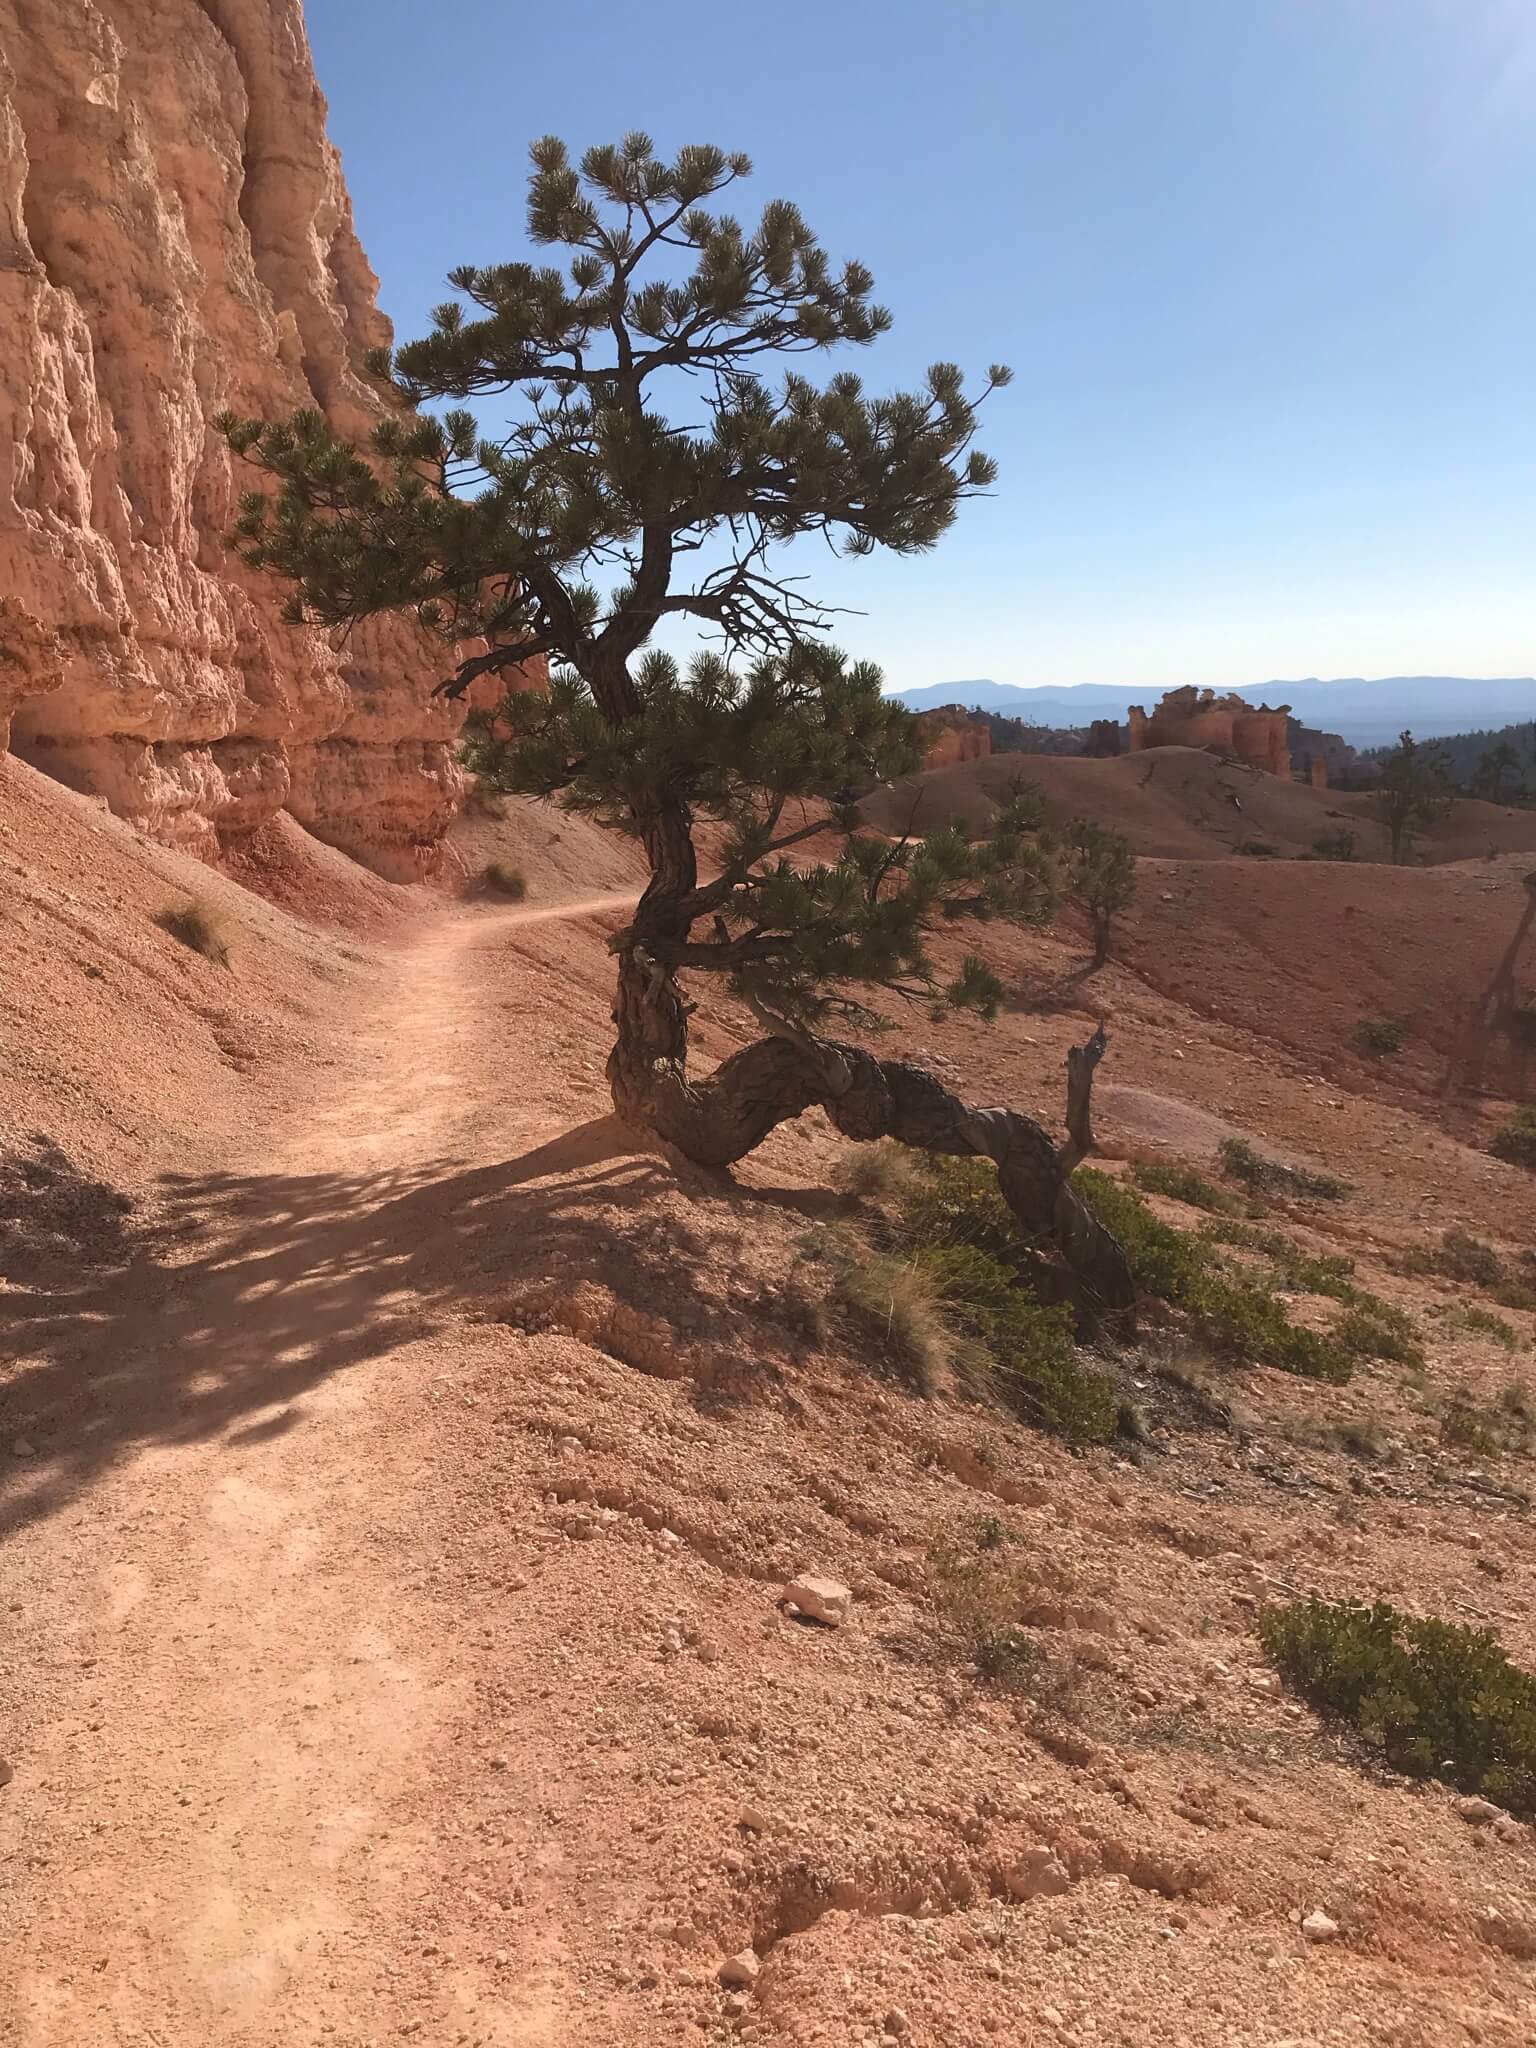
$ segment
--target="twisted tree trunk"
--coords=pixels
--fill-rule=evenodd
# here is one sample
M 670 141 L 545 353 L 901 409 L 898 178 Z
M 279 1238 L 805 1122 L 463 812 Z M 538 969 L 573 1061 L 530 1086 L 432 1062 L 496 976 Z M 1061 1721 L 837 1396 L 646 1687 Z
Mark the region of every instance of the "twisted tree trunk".
M 935 1154 L 984 1156 L 995 1162 L 1001 1191 L 1027 1241 L 1049 1241 L 1072 1273 L 1088 1306 L 1102 1313 L 1126 1314 L 1134 1306 L 1134 1285 L 1123 1249 L 1072 1190 L 1069 1175 L 1091 1146 L 1090 1105 L 1092 1074 L 1106 1046 L 1102 1029 L 1070 1056 L 1069 1139 L 1059 1150 L 1041 1124 L 1017 1110 L 971 1107 L 923 1068 L 840 1042 L 778 1033 L 744 1047 L 703 1080 L 686 1074 L 687 1013 L 674 981 L 650 961 L 635 937 L 639 920 L 622 944 L 616 1017 L 619 1035 L 607 1066 L 616 1110 L 627 1120 L 651 1129 L 698 1165 L 727 1166 L 753 1150 L 780 1124 L 819 1104 L 842 1135 L 864 1142 L 886 1137 Z

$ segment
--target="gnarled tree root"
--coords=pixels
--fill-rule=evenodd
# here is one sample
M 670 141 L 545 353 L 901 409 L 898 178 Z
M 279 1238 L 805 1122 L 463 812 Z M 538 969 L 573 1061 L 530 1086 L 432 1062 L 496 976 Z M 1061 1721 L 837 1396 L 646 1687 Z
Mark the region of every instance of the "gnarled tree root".
M 970 1107 L 923 1068 L 835 1041 L 774 1035 L 732 1054 L 711 1076 L 690 1081 L 672 1061 L 658 1061 L 637 1075 L 617 1048 L 608 1065 L 617 1110 L 630 1121 L 644 1124 L 698 1165 L 726 1166 L 751 1153 L 776 1126 L 819 1104 L 841 1134 L 861 1142 L 886 1138 L 936 1154 L 985 1156 L 995 1163 L 1001 1191 L 1028 1242 L 1049 1241 L 1071 1272 L 1088 1309 L 1128 1317 L 1136 1294 L 1125 1252 L 1071 1188 L 1070 1172 L 1091 1144 L 1089 1101 L 1092 1073 L 1104 1048 L 1102 1028 L 1086 1047 L 1075 1049 L 1071 1063 L 1070 1138 L 1059 1150 L 1039 1122 L 1017 1110 Z

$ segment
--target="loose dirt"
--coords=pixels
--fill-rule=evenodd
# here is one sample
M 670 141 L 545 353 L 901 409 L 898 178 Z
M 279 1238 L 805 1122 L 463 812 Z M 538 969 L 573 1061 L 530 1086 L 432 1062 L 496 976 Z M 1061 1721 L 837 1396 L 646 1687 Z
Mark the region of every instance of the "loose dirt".
M 476 826 L 465 869 L 509 855 L 531 876 L 525 908 L 376 891 L 291 834 L 253 851 L 284 911 L 22 778 L 0 822 L 14 864 L 1 1018 L 32 1079 L 0 1071 L 6 1285 L 0 1288 L 0 1757 L 0 2040 L 26 2048 L 366 2048 L 366 2044 L 914 2044 L 1524 2044 L 1536 2036 L 1531 1832 L 1470 1826 L 1443 1787 L 1392 1779 L 1273 1683 L 1252 1633 L 1256 1604 L 1310 1587 L 1484 1622 L 1534 1663 L 1529 1460 L 1442 1442 L 1436 1400 L 1457 1386 L 1491 1402 L 1520 1360 L 1438 1315 L 1455 1291 L 1394 1272 L 1395 1253 L 1459 1223 L 1516 1252 L 1532 1233 L 1530 1180 L 1467 1144 L 1427 1084 L 1396 1083 L 1225 1014 L 1244 986 L 1225 940 L 1194 948 L 1203 1008 L 1159 985 L 1166 957 L 1200 926 L 1205 885 L 1151 890 L 1159 944 L 1086 984 L 1071 934 L 997 938 L 1016 1001 L 999 1025 L 919 1025 L 910 1049 L 977 1094 L 1057 1114 L 1063 1052 L 1093 1014 L 1111 1020 L 1102 1120 L 1107 1152 L 1203 1164 L 1229 1131 L 1348 1174 L 1348 1200 L 1270 1217 L 1423 1315 L 1427 1371 L 1365 1365 L 1345 1390 L 1149 1352 L 1125 1366 L 1151 1440 L 1077 1456 L 996 1413 L 884 1383 L 841 1340 L 821 1253 L 863 1215 L 836 1182 L 845 1149 L 819 1117 L 780 1132 L 734 1176 L 682 1170 L 613 1122 L 602 1073 L 614 927 L 635 886 L 597 834 L 538 815 Z M 1021 1567 L 1040 1661 L 1032 1689 L 1010 1693 L 982 1677 L 935 1604 L 934 1551 L 984 1532 Z M 229 971 L 174 947 L 153 914 L 196 882 L 227 915 L 239 941 Z M 784 1615 L 778 1590 L 808 1568 L 852 1588 L 852 1616 L 835 1632 Z M 699 1034 L 706 1059 L 751 1027 L 723 1009 Z M 760 1967 L 749 1989 L 721 1985 L 721 1960 L 751 1947 Z M 1314 1945 L 1299 1924 L 1316 1910 L 1340 1931 Z

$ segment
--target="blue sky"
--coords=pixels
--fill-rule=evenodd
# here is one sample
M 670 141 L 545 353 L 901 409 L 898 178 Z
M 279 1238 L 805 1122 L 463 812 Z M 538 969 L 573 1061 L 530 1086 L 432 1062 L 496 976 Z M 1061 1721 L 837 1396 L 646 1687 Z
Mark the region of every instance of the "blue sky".
M 983 443 L 1002 463 L 996 496 L 971 506 L 931 556 L 809 563 L 826 598 L 867 614 L 839 622 L 838 639 L 883 663 L 893 687 L 980 676 L 1021 683 L 1238 683 L 1315 674 L 1526 674 L 1536 668 L 1536 11 L 1528 0 L 779 0 L 775 7 L 504 3 L 500 0 L 307 0 L 311 38 L 364 239 L 401 339 L 422 331 L 451 264 L 522 255 L 527 141 L 554 131 L 576 149 L 643 126 L 664 152 L 698 139 L 748 151 L 757 168 L 735 211 L 781 195 L 798 201 L 831 253 L 867 261 L 896 328 L 872 349 L 840 356 L 881 387 L 912 381 L 932 359 L 1012 363 L 1017 382 L 993 401 Z

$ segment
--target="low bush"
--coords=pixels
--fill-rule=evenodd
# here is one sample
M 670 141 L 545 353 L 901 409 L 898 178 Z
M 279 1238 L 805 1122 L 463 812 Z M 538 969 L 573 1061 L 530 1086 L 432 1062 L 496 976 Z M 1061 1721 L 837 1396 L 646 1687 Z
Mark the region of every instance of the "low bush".
M 1333 1603 L 1314 1597 L 1261 1610 L 1256 1627 L 1266 1652 L 1286 1679 L 1318 1707 L 1347 1721 L 1397 1769 L 1422 1777 L 1443 1775 L 1463 1790 L 1481 1793 L 1519 1814 L 1536 1814 L 1536 1679 L 1511 1663 L 1491 1631 L 1405 1614 L 1387 1604 Z
M 205 899 L 194 897 L 184 903 L 164 905 L 155 915 L 154 923 L 185 946 L 220 966 L 229 966 L 231 956 L 226 923 L 222 913 Z
M 1422 1370 L 1426 1357 L 1412 1318 L 1404 1310 L 1372 1294 L 1359 1291 L 1334 1326 L 1333 1340 L 1349 1352 Z
M 1392 1056 L 1401 1051 L 1406 1039 L 1406 1026 L 1401 1020 L 1388 1016 L 1377 1016 L 1364 1019 L 1356 1026 L 1353 1038 L 1356 1049 L 1369 1056 L 1378 1058 Z
M 1340 1199 L 1349 1192 L 1347 1183 L 1331 1175 L 1288 1166 L 1265 1158 L 1244 1140 L 1227 1138 L 1220 1147 L 1221 1164 L 1228 1176 L 1257 1191 L 1293 1195 L 1308 1195 L 1324 1199 Z
M 1143 1162 L 1132 1167 L 1132 1178 L 1138 1188 L 1217 1215 L 1234 1215 L 1239 1207 L 1234 1198 L 1191 1167 L 1175 1163 Z
M 1471 1334 L 1488 1338 L 1510 1353 L 1523 1349 L 1524 1340 L 1518 1330 L 1502 1316 L 1473 1304 L 1457 1304 L 1448 1314 L 1448 1321 Z
M 1536 1107 L 1523 1106 L 1516 1109 L 1495 1135 L 1489 1146 L 1490 1153 L 1497 1158 L 1536 1172 Z
M 1349 1378 L 1356 1353 L 1330 1336 L 1295 1326 L 1271 1287 L 1233 1272 L 1206 1237 L 1183 1232 L 1157 1218 L 1137 1193 L 1097 1169 L 1079 1169 L 1072 1185 L 1124 1247 L 1138 1287 L 1186 1313 L 1192 1330 L 1215 1351 L 1230 1358 L 1262 1363 L 1306 1377 L 1341 1382 Z
M 1319 835 L 1312 842 L 1312 855 L 1319 860 L 1338 862 L 1348 862 L 1356 859 L 1357 835 L 1352 829 L 1342 828 L 1336 831 Z
M 1114 1433 L 1121 1404 L 1112 1377 L 1079 1362 L 1069 1308 L 1039 1300 L 1026 1282 L 1030 1251 L 1021 1243 L 989 1162 L 870 1147 L 880 1157 L 853 1165 L 872 1197 L 887 1203 L 890 1251 L 850 1263 L 839 1285 L 839 1299 L 891 1368 L 925 1391 L 947 1365 L 972 1391 L 995 1396 L 1030 1421 L 1075 1443 L 1103 1442 Z
M 1255 858 L 1280 858 L 1279 849 L 1267 842 L 1254 839 L 1237 843 L 1233 850 L 1236 855 Z
M 935 1544 L 928 1554 L 929 1594 L 942 1627 L 955 1634 L 958 1649 L 988 1682 L 1021 1693 L 1060 1711 L 1068 1708 L 1079 1681 L 1076 1665 L 1051 1658 L 1022 1617 L 1040 1611 L 1041 1601 L 1060 1600 L 1061 1584 L 1047 1582 L 1038 1563 L 1020 1555 L 1011 1532 L 995 1517 L 986 1517 L 968 1541 Z
M 1523 1455 L 1529 1452 L 1536 1429 L 1536 1405 L 1527 1382 L 1518 1378 L 1507 1383 L 1493 1400 L 1479 1399 L 1463 1387 L 1449 1398 L 1440 1420 L 1440 1436 L 1443 1444 L 1484 1456 L 1492 1454 Z
M 489 863 L 482 869 L 480 879 L 486 889 L 515 902 L 521 902 L 526 898 L 528 885 L 523 872 L 502 862 L 494 861 Z
M 1444 1232 L 1438 1246 L 1414 1248 L 1399 1261 L 1402 1270 L 1411 1273 L 1429 1275 L 1488 1288 L 1500 1284 L 1505 1276 L 1504 1262 L 1493 1247 L 1457 1227 Z

